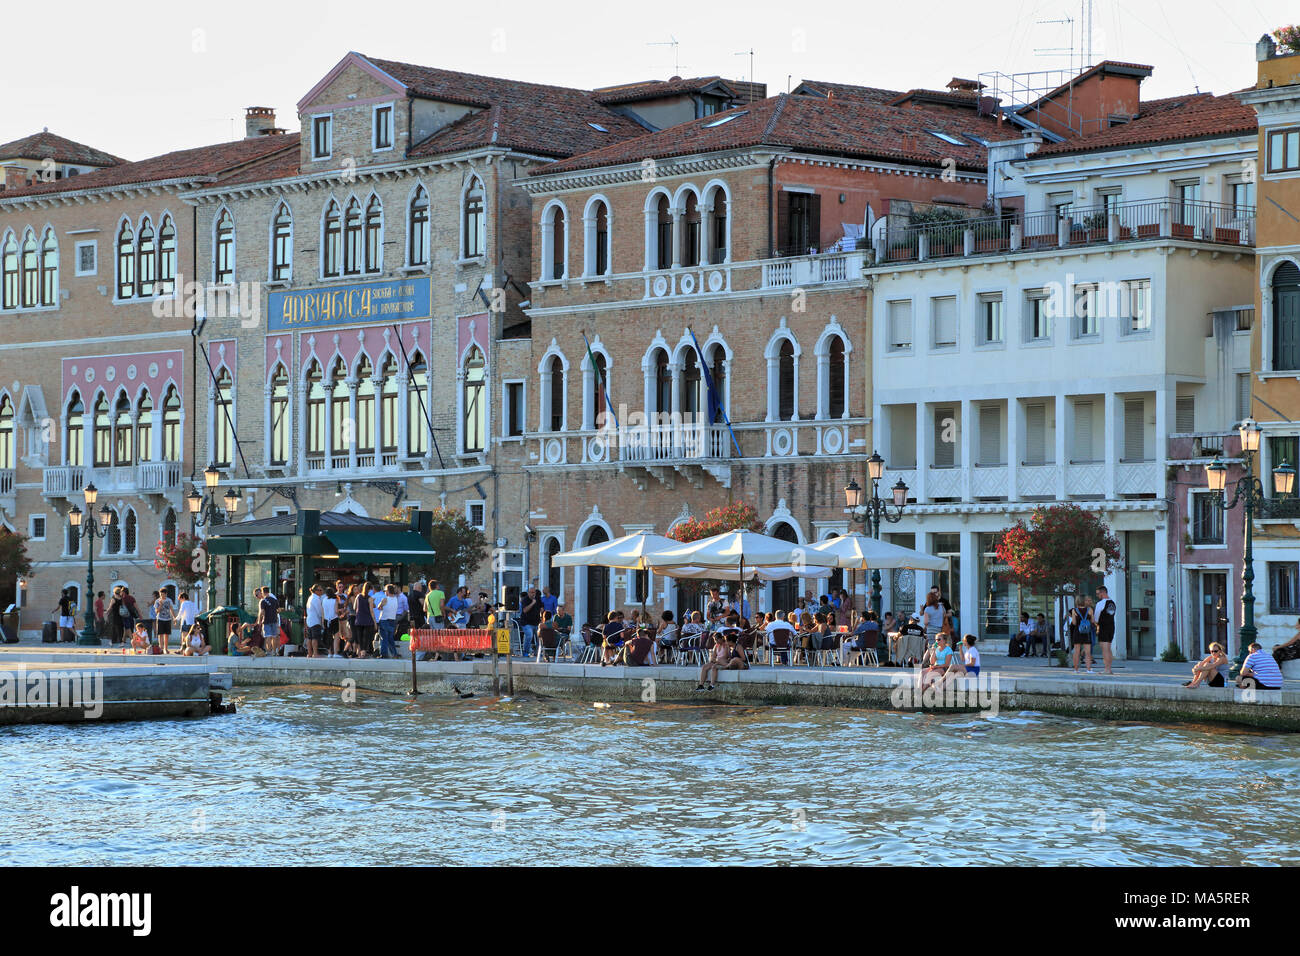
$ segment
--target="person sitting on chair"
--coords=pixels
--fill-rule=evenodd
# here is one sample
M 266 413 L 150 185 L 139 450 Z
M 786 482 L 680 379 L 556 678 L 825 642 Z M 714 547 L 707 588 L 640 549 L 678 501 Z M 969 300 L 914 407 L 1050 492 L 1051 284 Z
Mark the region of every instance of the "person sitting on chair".
M 538 644 L 538 651 L 537 656 L 539 661 L 544 660 L 549 657 L 553 661 L 557 659 L 560 642 L 559 632 L 554 623 L 551 612 L 543 610 L 541 614 L 537 632 Z
M 642 629 L 628 633 L 618 660 L 626 666 L 648 666 L 655 663 L 654 656 L 655 643 L 647 630 Z

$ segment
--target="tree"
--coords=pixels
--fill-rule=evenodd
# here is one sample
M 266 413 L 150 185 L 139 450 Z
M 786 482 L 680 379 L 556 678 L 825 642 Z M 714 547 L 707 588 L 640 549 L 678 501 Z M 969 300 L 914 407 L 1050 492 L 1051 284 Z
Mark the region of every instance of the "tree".
M 162 540 L 156 545 L 154 566 L 167 577 L 177 582 L 183 590 L 190 590 L 207 583 L 210 558 L 201 538 L 192 533 L 164 531 Z
M 755 508 L 746 502 L 734 502 L 708 510 L 701 519 L 692 517 L 668 530 L 666 537 L 687 543 L 731 531 L 744 531 L 761 532 L 764 527 Z M 724 582 L 720 579 L 682 579 L 678 584 L 694 599 L 706 589 L 722 586 Z
M 1003 532 L 995 547 L 998 559 L 1009 567 L 1009 579 L 1024 587 L 1060 599 L 1072 588 L 1077 595 L 1090 575 L 1104 574 L 1119 562 L 1119 543 L 1099 514 L 1072 504 L 1060 504 L 1035 508 L 1027 523 L 1021 520 Z
M 433 519 L 430 540 L 435 556 L 430 563 L 408 566 L 413 572 L 427 575 L 430 579 L 439 581 L 445 590 L 455 586 L 461 575 L 470 576 L 484 563 L 488 556 L 487 540 L 482 531 L 470 524 L 463 513 L 445 508 L 435 508 L 432 512 Z M 410 509 L 394 508 L 385 520 L 409 523 Z
M 27 537 L 20 533 L 0 528 L 0 607 L 6 607 L 16 601 L 17 581 L 18 577 L 29 577 L 33 571 L 33 566 L 26 549 Z

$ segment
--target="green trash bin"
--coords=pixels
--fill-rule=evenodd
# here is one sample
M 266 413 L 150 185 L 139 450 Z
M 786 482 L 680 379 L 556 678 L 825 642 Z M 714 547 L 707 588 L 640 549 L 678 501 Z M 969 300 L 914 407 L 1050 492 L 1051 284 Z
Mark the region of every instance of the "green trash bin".
M 241 624 L 250 623 L 255 619 L 241 608 L 234 606 L 223 606 L 201 614 L 197 616 L 197 620 L 205 622 L 207 626 L 208 641 L 212 654 L 227 654 L 226 635 L 229 627 L 229 623 L 232 618 L 237 618 Z

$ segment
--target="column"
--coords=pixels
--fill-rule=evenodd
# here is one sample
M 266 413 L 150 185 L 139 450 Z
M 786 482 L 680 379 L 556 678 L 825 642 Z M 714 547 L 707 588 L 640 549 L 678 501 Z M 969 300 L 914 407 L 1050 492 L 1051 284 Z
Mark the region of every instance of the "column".
M 673 269 L 679 269 L 682 263 L 682 246 L 684 242 L 683 223 L 683 209 L 674 206 L 671 210 L 672 224 L 672 261 L 671 265 Z
M 915 439 L 917 480 L 914 495 L 918 504 L 927 502 L 927 481 L 931 447 L 926 403 L 918 402 L 914 405 L 915 417 Z
M 711 251 L 712 218 L 713 208 L 712 204 L 696 206 L 701 218 L 700 252 L 699 265 L 704 266 L 711 264 Z
M 1116 395 L 1113 391 L 1107 391 L 1104 398 L 1104 472 L 1103 483 L 1105 499 L 1115 501 L 1118 458 L 1116 415 L 1119 404 Z
M 1023 413 L 1023 408 L 1019 399 L 1011 396 L 1007 401 L 1006 420 L 1006 442 L 1005 455 L 1007 463 L 1007 497 L 1010 502 L 1019 499 L 1018 482 L 1018 471 L 1020 451 L 1021 420 Z
M 301 411 L 298 424 L 299 437 L 297 453 L 297 474 L 306 475 L 306 460 L 308 417 L 306 405 L 306 383 L 300 380 L 295 385 L 297 401 L 296 407 Z
M 348 395 L 348 418 L 351 423 L 351 429 L 345 428 L 344 435 L 345 439 L 350 437 L 348 444 L 348 467 L 350 471 L 354 471 L 358 468 L 357 449 L 358 432 L 357 399 L 358 381 L 347 381 Z M 351 436 L 347 435 L 349 430 L 351 431 Z
M 269 465 L 272 458 L 272 418 L 271 401 L 272 389 L 269 379 L 264 386 L 264 399 L 263 403 L 264 415 L 264 439 L 263 443 L 265 464 Z
M 667 421 L 666 435 L 662 430 L 656 448 L 659 452 L 669 448 L 671 454 L 675 456 L 680 454 L 679 443 L 681 430 L 679 424 L 682 420 L 682 410 L 681 391 L 683 386 L 682 367 L 680 362 L 674 361 L 670 365 L 671 380 L 670 411 Z
M 816 355 L 817 375 L 816 417 L 819 421 L 828 418 L 828 406 L 827 408 L 829 384 L 828 374 L 829 370 L 829 355 L 824 353 Z M 848 389 L 847 374 L 846 377 L 846 409 L 847 407 Z
M 960 449 L 958 465 L 961 472 L 961 497 L 963 501 L 972 501 L 972 474 L 971 470 L 974 464 L 974 459 L 972 453 L 972 442 L 974 430 L 972 418 L 974 408 L 973 401 L 964 398 L 961 402 L 960 423 Z
M 383 458 L 382 425 L 382 414 L 383 398 L 382 391 L 384 382 L 382 377 L 377 376 L 371 379 L 375 394 L 375 398 L 372 411 L 372 424 L 375 454 L 374 464 L 376 468 L 381 467 Z
M 960 594 L 957 603 L 961 619 L 962 632 L 975 634 L 982 640 L 984 635 L 981 633 L 979 619 L 980 597 L 979 590 L 980 584 L 982 556 L 979 544 L 979 532 L 964 530 L 960 531 Z
M 1055 407 L 1054 454 L 1057 467 L 1056 482 L 1056 496 L 1059 502 L 1066 500 L 1066 477 L 1069 461 L 1067 441 L 1069 404 L 1066 395 L 1062 392 L 1058 392 L 1055 397 Z

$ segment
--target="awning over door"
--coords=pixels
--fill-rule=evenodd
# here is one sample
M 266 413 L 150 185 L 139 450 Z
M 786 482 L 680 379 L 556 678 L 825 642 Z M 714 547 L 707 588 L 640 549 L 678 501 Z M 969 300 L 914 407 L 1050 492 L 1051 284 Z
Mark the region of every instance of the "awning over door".
M 383 533 L 361 530 L 327 532 L 326 538 L 337 550 L 340 563 L 391 564 L 417 564 L 431 561 L 435 554 L 434 549 L 417 532 L 409 530 Z

